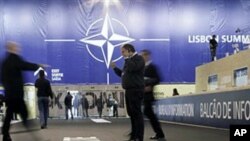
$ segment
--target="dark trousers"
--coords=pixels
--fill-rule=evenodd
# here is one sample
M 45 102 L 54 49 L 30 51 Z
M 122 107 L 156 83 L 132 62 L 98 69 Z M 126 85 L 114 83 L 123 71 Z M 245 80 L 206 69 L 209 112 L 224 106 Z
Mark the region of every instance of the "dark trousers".
M 103 108 L 101 107 L 97 107 L 98 114 L 101 119 L 102 116 L 102 112 Z
M 46 127 L 47 125 L 47 121 L 49 114 L 49 97 L 38 97 L 38 106 L 40 118 L 40 122 L 41 126 Z
M 128 95 L 125 94 L 125 101 L 127 113 L 130 118 L 131 116 L 131 111 L 129 107 L 129 105 L 128 98 L 129 100 Z M 131 125 L 131 129 L 130 134 L 132 138 L 133 128 L 134 130 L 134 124 L 131 118 L 130 119 Z
M 17 99 L 8 99 L 6 102 L 7 109 L 6 110 L 6 114 L 3 125 L 2 130 L 2 134 L 6 136 L 9 136 L 10 123 L 12 119 L 14 113 L 20 114 L 20 115 L 22 119 L 22 123 L 23 121 L 24 126 L 28 127 L 27 122 L 28 114 L 26 106 L 24 100 L 20 98 L 15 98 Z
M 153 129 L 156 134 L 156 136 L 160 137 L 164 137 L 164 134 L 161 127 L 157 117 L 154 112 L 152 107 L 153 105 L 153 101 L 151 100 L 144 100 L 144 114 L 147 116 L 150 121 L 151 125 Z
M 88 110 L 88 108 L 85 108 L 86 117 L 89 117 Z
M 82 116 L 84 117 L 88 117 L 89 116 L 88 113 L 88 108 L 87 108 L 84 106 L 82 106 Z
M 216 49 L 210 49 L 211 55 L 211 61 L 214 61 L 214 59 L 216 55 Z
M 113 117 L 118 117 L 118 105 L 114 105 L 113 108 Z
M 68 111 L 70 111 L 71 117 L 72 120 L 73 118 L 72 106 L 66 106 L 65 104 L 65 116 L 67 120 L 68 118 Z
M 138 89 L 140 90 L 125 90 L 125 93 L 127 101 L 126 102 L 127 106 L 127 110 L 128 114 L 130 117 L 131 122 L 132 126 L 131 138 L 138 139 L 140 140 L 138 141 L 143 141 L 144 131 L 144 123 L 143 114 L 141 110 L 141 106 L 144 92 L 143 88 L 142 90 Z

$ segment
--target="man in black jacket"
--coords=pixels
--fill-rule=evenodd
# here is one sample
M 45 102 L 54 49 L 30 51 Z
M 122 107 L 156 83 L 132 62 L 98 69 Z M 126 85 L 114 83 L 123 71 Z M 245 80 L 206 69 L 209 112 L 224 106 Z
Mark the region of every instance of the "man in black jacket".
M 124 66 L 122 70 L 116 67 L 115 63 L 113 62 L 112 61 L 111 66 L 114 70 L 116 74 L 122 78 L 122 87 L 125 89 L 126 103 L 128 115 L 130 116 L 132 128 L 131 134 L 130 141 L 143 141 L 144 128 L 144 124 L 143 115 L 141 109 L 141 105 L 144 93 L 144 68 L 145 64 L 143 58 L 139 55 L 137 53 L 134 48 L 131 44 L 126 44 L 122 46 L 121 51 L 122 56 L 125 58 L 125 62 Z
M 212 35 L 212 39 L 209 40 L 210 49 L 211 55 L 211 61 L 214 61 L 216 58 L 216 49 L 218 45 L 217 41 L 216 40 L 216 35 Z
M 49 80 L 48 81 L 45 77 L 45 74 L 43 70 L 40 70 L 39 73 L 39 78 L 36 80 L 35 85 L 36 89 L 37 88 L 38 106 L 40 118 L 41 129 L 47 128 L 47 121 L 49 114 L 49 96 L 53 101 L 53 94 Z
M 23 121 L 23 124 L 27 127 L 28 127 L 27 120 L 28 114 L 26 106 L 24 101 L 23 80 L 22 71 L 32 70 L 36 70 L 40 67 L 38 66 L 45 67 L 44 65 L 40 65 L 31 63 L 25 61 L 19 56 L 20 48 L 18 44 L 14 42 L 7 42 L 6 46 L 7 52 L 6 57 L 3 61 L 1 68 L 1 78 L 3 86 L 5 90 L 5 97 L 7 109 L 6 110 L 6 115 L 2 129 L 3 139 L 3 141 L 11 141 L 11 138 L 9 132 L 10 124 L 13 113 L 17 113 L 20 114 Z
M 68 120 L 68 111 L 70 111 L 71 115 L 71 119 L 73 119 L 72 105 L 72 101 L 73 97 L 70 93 L 71 92 L 67 92 L 67 96 L 66 94 L 64 101 L 65 107 L 65 112 L 66 120 Z
M 145 62 L 145 68 L 144 77 L 145 85 L 144 104 L 144 114 L 149 118 L 151 125 L 153 129 L 156 134 L 155 136 L 150 137 L 150 139 L 154 139 L 158 140 L 159 139 L 164 139 L 164 134 L 161 127 L 156 115 L 155 115 L 152 107 L 154 103 L 155 100 L 153 92 L 154 86 L 158 84 L 160 81 L 160 77 L 156 66 L 152 63 L 151 56 L 150 58 L 151 52 L 148 50 L 143 50 L 142 49 L 141 54 Z

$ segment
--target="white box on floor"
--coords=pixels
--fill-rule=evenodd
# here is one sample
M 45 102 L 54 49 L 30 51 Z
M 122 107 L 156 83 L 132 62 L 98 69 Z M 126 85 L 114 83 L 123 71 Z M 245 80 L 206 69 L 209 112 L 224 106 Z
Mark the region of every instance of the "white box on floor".
M 94 137 L 64 137 L 64 140 L 62 141 L 100 141 L 98 138 Z

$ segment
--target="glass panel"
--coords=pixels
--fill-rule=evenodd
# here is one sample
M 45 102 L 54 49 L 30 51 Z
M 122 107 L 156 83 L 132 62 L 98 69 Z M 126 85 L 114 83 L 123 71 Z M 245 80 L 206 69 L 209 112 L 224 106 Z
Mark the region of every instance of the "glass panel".
M 235 86 L 238 86 L 236 87 L 241 86 L 246 86 L 248 83 L 248 71 L 247 67 L 239 69 L 238 69 L 234 71 L 234 78 Z
M 208 90 L 216 90 L 218 87 L 218 76 L 216 75 L 212 75 L 208 77 Z

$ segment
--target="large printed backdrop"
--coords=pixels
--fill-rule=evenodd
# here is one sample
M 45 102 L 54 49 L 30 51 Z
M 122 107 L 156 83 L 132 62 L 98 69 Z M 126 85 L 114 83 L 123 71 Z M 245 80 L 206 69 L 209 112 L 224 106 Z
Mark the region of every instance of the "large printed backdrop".
M 109 66 L 111 61 L 116 61 L 118 66 L 123 66 L 123 60 L 120 56 L 120 45 L 124 43 L 132 43 L 138 51 L 142 49 L 148 49 L 152 51 L 154 61 L 159 67 L 162 77 L 162 82 L 173 83 L 195 82 L 195 67 L 204 63 L 209 62 L 210 58 L 208 44 L 209 36 L 216 33 L 219 43 L 218 58 L 224 57 L 226 52 L 233 53 L 232 44 L 237 43 L 242 50 L 249 42 L 250 14 L 249 10 L 250 4 L 249 0 L 208 0 L 204 1 L 194 0 L 120 0 L 120 3 L 112 2 L 107 6 L 105 0 L 0 0 L 0 54 L 2 59 L 4 55 L 4 45 L 7 40 L 14 40 L 21 44 L 23 49 L 22 54 L 25 59 L 35 62 L 50 64 L 51 68 L 46 69 L 49 77 L 53 83 L 115 83 L 120 82 L 120 78 L 117 77 Z M 33 73 L 27 73 L 26 82 L 34 82 L 35 78 Z

